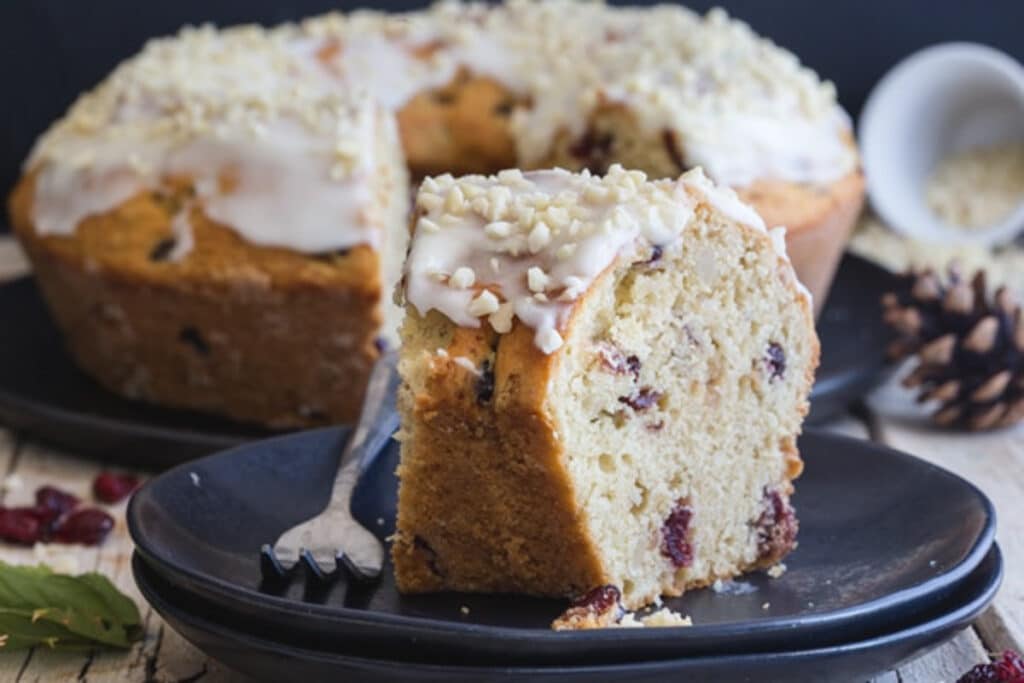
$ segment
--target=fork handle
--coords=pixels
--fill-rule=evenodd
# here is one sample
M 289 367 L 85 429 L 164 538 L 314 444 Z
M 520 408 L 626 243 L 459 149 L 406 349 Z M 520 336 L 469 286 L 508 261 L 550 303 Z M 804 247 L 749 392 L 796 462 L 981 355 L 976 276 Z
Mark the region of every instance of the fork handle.
M 354 488 L 360 476 L 383 450 L 385 445 L 398 428 L 399 418 L 396 407 L 396 396 L 400 380 L 397 370 L 397 351 L 389 350 L 379 357 L 370 375 L 359 419 L 355 429 L 343 448 L 329 508 L 342 504 L 347 508 Z

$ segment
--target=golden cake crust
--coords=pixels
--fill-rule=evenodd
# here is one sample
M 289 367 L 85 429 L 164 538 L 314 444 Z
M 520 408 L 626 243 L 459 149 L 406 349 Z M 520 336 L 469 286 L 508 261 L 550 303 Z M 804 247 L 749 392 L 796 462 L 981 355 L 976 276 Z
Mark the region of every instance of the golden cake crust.
M 446 355 L 431 360 L 425 391 L 407 397 L 417 419 L 416 436 L 400 467 L 400 481 L 435 482 L 444 489 L 420 486 L 402 488 L 398 513 L 405 529 L 417 529 L 416 534 L 398 534 L 392 548 L 399 590 L 406 592 L 429 592 L 455 586 L 460 590 L 487 592 L 518 592 L 563 595 L 605 582 L 593 545 L 586 540 L 586 531 L 574 507 L 572 488 L 560 459 L 560 446 L 543 409 L 543 387 L 558 356 L 546 356 L 534 346 L 532 331 L 518 324 L 509 334 L 498 336 L 489 329 L 455 328 Z M 491 401 L 481 402 L 477 384 L 453 359 L 463 357 L 475 363 L 493 362 L 494 392 Z M 457 459 L 439 457 L 457 443 L 464 456 Z M 551 503 L 542 508 L 535 505 L 538 495 Z M 463 553 L 467 543 L 478 548 L 479 552 Z M 565 576 L 575 577 L 576 586 L 566 586 Z M 458 545 L 443 545 L 450 538 L 463 539 Z M 437 312 L 427 314 L 442 325 Z

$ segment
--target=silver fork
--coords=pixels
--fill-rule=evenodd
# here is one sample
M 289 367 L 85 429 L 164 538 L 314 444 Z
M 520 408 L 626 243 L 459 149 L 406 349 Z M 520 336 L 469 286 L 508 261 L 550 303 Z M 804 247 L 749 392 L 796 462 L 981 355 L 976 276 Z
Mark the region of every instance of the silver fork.
M 371 581 L 379 577 L 383 564 L 384 548 L 376 536 L 354 519 L 350 510 L 352 494 L 360 476 L 381 451 L 398 427 L 398 415 L 396 409 L 396 394 L 399 381 L 396 365 L 398 354 L 394 351 L 388 351 L 381 355 L 371 373 L 358 423 L 342 451 L 330 500 L 324 510 L 314 517 L 293 527 L 281 535 L 273 546 L 265 545 L 261 548 L 261 567 L 265 578 L 284 579 L 299 564 L 304 565 L 310 574 L 319 580 L 328 580 L 342 567 L 358 580 Z

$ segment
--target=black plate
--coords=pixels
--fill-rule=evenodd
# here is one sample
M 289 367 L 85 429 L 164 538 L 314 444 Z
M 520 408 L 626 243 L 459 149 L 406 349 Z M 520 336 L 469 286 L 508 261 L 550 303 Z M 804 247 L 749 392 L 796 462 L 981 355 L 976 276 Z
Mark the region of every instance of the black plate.
M 709 683 L 785 683 L 861 681 L 896 667 L 939 645 L 971 622 L 993 600 L 1002 578 L 1002 557 L 994 544 L 984 559 L 948 598 L 935 604 L 919 622 L 869 638 L 811 650 L 800 639 L 789 639 L 790 649 L 764 653 L 736 653 L 598 666 L 586 663 L 573 666 L 458 666 L 437 653 L 420 662 L 374 659 L 350 645 L 330 650 L 316 650 L 305 637 L 279 627 L 263 627 L 225 615 L 218 607 L 165 581 L 136 556 L 133 560 L 134 577 L 143 595 L 170 625 L 202 651 L 233 668 L 261 680 L 335 683 L 339 681 L 503 681 L 628 681 L 660 683 L 682 680 Z
M 262 621 L 304 633 L 310 646 L 328 649 L 356 643 L 375 656 L 420 656 L 422 652 L 443 653 L 454 662 L 539 662 L 620 661 L 626 658 L 659 658 L 695 654 L 778 649 L 779 641 L 799 637 L 806 648 L 864 637 L 872 631 L 912 622 L 927 608 L 948 595 L 989 550 L 994 532 L 994 511 L 979 490 L 954 475 L 915 458 L 863 441 L 810 432 L 799 443 L 808 465 L 793 499 L 801 518 L 800 547 L 786 560 L 789 570 L 777 580 L 760 573 L 742 579 L 747 594 L 718 595 L 706 588 L 666 602 L 694 619 L 696 626 L 679 631 L 668 629 L 609 630 L 577 634 L 551 632 L 549 624 L 565 605 L 559 601 L 517 597 L 450 594 L 404 597 L 397 594 L 389 564 L 378 586 L 338 585 L 327 595 L 308 601 L 297 583 L 281 596 L 259 592 L 258 547 L 324 506 L 345 431 L 329 428 L 267 440 L 178 467 L 151 481 L 134 496 L 128 511 L 129 529 L 143 559 L 166 579 L 252 622 Z M 393 443 L 363 477 L 352 508 L 361 521 L 384 537 L 393 532 L 398 447 Z
M 167 467 L 272 434 L 264 429 L 205 415 L 170 409 L 124 399 L 101 387 L 75 366 L 49 316 L 33 278 L 23 278 L 0 286 L 0 319 L 10 322 L 0 326 L 0 421 L 74 452 L 121 460 L 142 467 Z M 878 382 L 884 368 L 884 329 L 880 324 L 878 301 L 891 275 L 859 257 L 846 255 L 819 325 L 823 348 L 822 363 L 812 395 L 810 421 L 822 421 L 844 409 Z
M 893 335 L 882 321 L 881 296 L 898 284 L 893 273 L 863 258 L 847 253 L 844 257 L 817 325 L 822 349 L 821 360 L 812 394 L 807 424 L 820 424 L 841 413 L 885 379 L 889 366 L 884 352 Z

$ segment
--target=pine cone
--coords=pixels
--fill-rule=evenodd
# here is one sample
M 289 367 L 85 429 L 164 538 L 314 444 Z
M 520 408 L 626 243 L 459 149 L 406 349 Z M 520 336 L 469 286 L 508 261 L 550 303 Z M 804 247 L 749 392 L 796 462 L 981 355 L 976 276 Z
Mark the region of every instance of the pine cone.
M 939 401 L 939 406 L 932 417 L 941 426 L 980 430 L 1006 426 L 1024 419 L 1024 318 L 1018 305 L 1005 287 L 1000 287 L 989 301 L 984 272 L 978 271 L 969 284 L 954 268 L 950 268 L 948 281 L 944 283 L 930 270 L 905 276 L 906 288 L 883 296 L 884 319 L 899 335 L 887 351 L 895 361 L 915 354 L 920 362 L 902 384 L 919 390 L 918 402 Z

